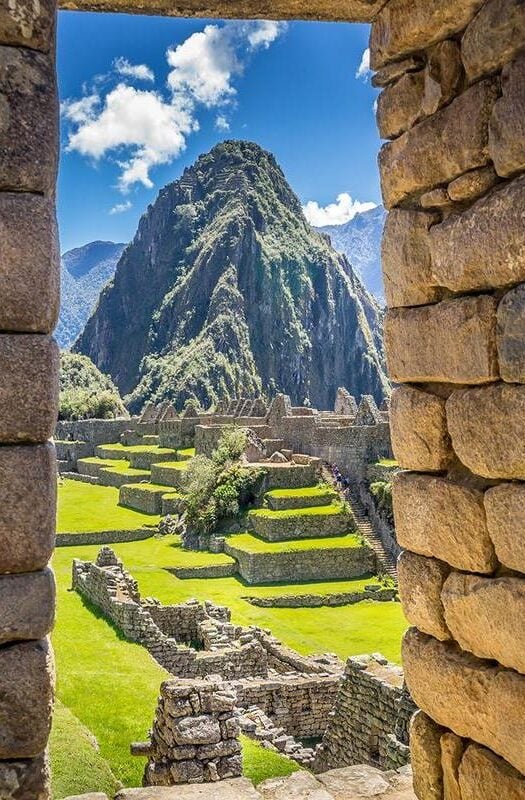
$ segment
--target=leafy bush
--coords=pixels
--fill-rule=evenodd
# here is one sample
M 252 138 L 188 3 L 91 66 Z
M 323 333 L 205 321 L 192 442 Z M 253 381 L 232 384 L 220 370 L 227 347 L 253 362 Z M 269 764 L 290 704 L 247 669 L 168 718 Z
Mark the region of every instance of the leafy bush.
M 245 449 L 247 441 L 247 429 L 234 426 L 228 426 L 223 432 L 216 448 L 212 454 L 212 460 L 219 466 L 224 466 L 229 462 L 233 462 L 238 461 Z
M 376 502 L 379 512 L 383 514 L 392 525 L 394 521 L 393 517 L 392 494 L 392 483 L 389 481 L 377 481 L 370 484 L 370 490 Z
M 102 419 L 108 419 L 128 415 L 117 389 L 109 377 L 102 374 L 87 356 L 66 352 L 61 352 L 59 418 L 63 420 L 74 420 L 95 418 Z

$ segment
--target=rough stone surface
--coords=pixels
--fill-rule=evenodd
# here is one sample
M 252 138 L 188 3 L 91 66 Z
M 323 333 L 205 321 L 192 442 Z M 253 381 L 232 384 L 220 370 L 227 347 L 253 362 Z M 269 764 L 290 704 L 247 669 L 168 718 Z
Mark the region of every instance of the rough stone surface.
M 0 783 L 3 800 L 47 800 L 51 793 L 49 765 L 44 755 L 29 760 L 13 761 L 0 761 Z
M 447 188 L 447 192 L 451 200 L 458 202 L 469 202 L 477 199 L 490 190 L 498 180 L 496 173 L 492 165 L 488 165 L 468 172 L 452 181 Z
M 427 472 L 444 471 L 453 456 L 446 425 L 445 399 L 409 386 L 400 386 L 392 392 L 390 414 L 392 445 L 394 455 L 402 469 L 417 470 Z
M 482 4 L 483 0 L 439 0 L 431 4 L 423 2 L 414 3 L 413 0 L 390 0 L 378 15 L 373 24 L 370 43 L 371 51 L 371 66 L 375 70 L 402 56 L 425 48 L 434 43 L 446 38 L 451 34 L 461 31 L 470 21 Z
M 421 54 L 416 54 L 400 61 L 394 62 L 377 71 L 371 78 L 372 85 L 376 87 L 385 87 L 393 83 L 406 73 L 411 72 L 418 71 L 425 66 L 425 60 Z
M 473 296 L 438 303 L 434 305 L 410 309 L 392 309 L 387 312 L 384 325 L 385 345 L 390 378 L 397 382 L 420 382 L 483 383 L 495 380 L 498 376 L 496 349 L 496 300 L 488 296 Z
M 412 718 L 410 730 L 410 742 L 411 760 L 414 776 L 414 791 L 419 800 L 443 800 L 443 775 L 441 765 L 441 749 L 440 740 L 444 730 L 420 710 Z
M 441 592 L 445 581 L 450 571 L 449 565 L 436 559 L 417 555 L 408 551 L 404 551 L 399 558 L 397 566 L 400 597 L 404 613 L 408 621 L 424 632 L 441 640 L 446 640 L 452 638 L 445 621 L 441 599 Z
M 498 356 L 501 377 L 504 381 L 512 383 L 525 383 L 525 282 L 506 294 L 499 303 L 497 315 L 497 336 Z
M 117 793 L 115 800 L 197 800 L 201 797 L 205 800 L 261 800 L 261 795 L 254 787 L 251 781 L 246 778 L 235 778 L 214 783 L 212 787 L 203 785 L 181 785 L 165 787 L 151 786 L 140 788 L 123 789 Z
M 333 794 L 329 793 L 316 778 L 311 773 L 303 771 L 298 771 L 289 776 L 274 778 L 265 781 L 257 786 L 257 789 L 265 800 L 333 800 Z
M 54 668 L 51 647 L 46 639 L 36 642 L 18 643 L 5 646 L 0 651 L 0 718 L 2 722 L 0 729 L 0 759 L 10 759 L 31 758 L 39 755 L 45 750 L 50 729 L 54 686 Z
M 39 442 L 45 441 L 52 436 L 58 415 L 58 387 L 59 353 L 57 345 L 51 337 L 33 334 L 23 335 L 0 334 L 0 407 L 2 411 L 0 419 L 0 443 Z
M 420 203 L 423 209 L 447 209 L 453 206 L 453 205 L 446 189 L 442 188 L 437 188 L 423 194 L 420 198 Z
M 38 192 L 46 194 L 54 191 L 56 175 L 58 150 L 57 142 L 58 106 L 53 58 L 28 49 L 9 47 L 0 47 L 0 189 Z
M 517 577 L 505 576 L 492 579 L 452 572 L 446 580 L 441 597 L 444 609 L 446 622 L 454 638 L 462 648 L 481 658 L 493 659 L 505 666 L 525 674 L 525 632 L 522 626 L 516 625 L 516 621 L 525 618 L 525 580 Z
M 482 492 L 452 482 L 446 479 L 414 473 L 401 472 L 394 476 L 392 491 L 397 538 L 400 546 L 424 556 L 437 558 L 461 570 L 483 573 L 491 573 L 497 565 L 494 549 L 487 531 Z
M 51 556 L 54 544 L 56 495 L 56 459 L 53 445 L 49 443 L 34 447 L 28 446 L 0 447 L 0 483 L 2 499 L 0 510 L 0 573 L 18 573 L 29 572 L 43 568 Z
M 0 330 L 11 331 L 50 333 L 56 324 L 59 304 L 59 257 L 55 213 L 53 201 L 36 195 L 8 193 L 0 193 L 0 294 L 2 301 L 0 308 Z
M 515 174 L 525 169 L 525 54 L 521 54 L 510 64 L 505 68 L 502 74 L 502 96 L 495 104 L 490 122 L 489 135 L 489 150 L 498 175 L 507 177 Z M 524 42 L 525 40 L 525 24 L 524 26 Z
M 8 575 L 0 576 L 0 643 L 16 640 L 42 639 L 51 631 L 54 618 L 55 596 L 54 576 L 50 568 L 42 571 L 18 575 Z
M 504 800 L 522 800 L 525 796 L 525 777 L 518 772 L 505 761 L 487 749 L 474 744 L 469 744 L 463 756 L 459 770 L 459 781 L 461 793 L 461 800 Z
M 50 47 L 54 28 L 55 8 L 55 0 L 1 0 L 0 5 L 0 44 L 15 45 L 30 48 L 47 52 Z
M 476 474 L 489 478 L 525 479 L 525 386 L 499 383 L 488 387 L 457 390 L 452 393 L 446 403 L 447 423 L 454 450 L 463 464 Z
M 464 748 L 464 744 L 461 738 L 452 733 L 444 733 L 441 739 L 441 761 L 443 772 L 444 800 L 462 800 L 459 783 L 459 767 Z
M 394 84 L 388 87 L 379 95 L 376 118 L 381 138 L 392 139 L 412 127 L 422 114 L 422 107 L 425 83 L 425 75 L 423 70 L 418 72 L 407 72 Z
M 384 145 L 379 154 L 379 162 L 383 197 L 386 208 L 391 208 L 412 195 L 426 191 L 451 181 L 466 171 L 486 165 L 489 161 L 488 144 L 488 125 L 492 109 L 498 93 L 497 81 L 490 79 L 476 84 L 434 115 L 424 120 L 395 140 Z
M 469 25 L 462 39 L 462 57 L 469 81 L 477 80 L 481 76 L 498 70 L 511 60 L 523 46 L 525 38 L 525 10 L 522 0 L 488 0 L 482 7 L 477 15 Z
M 511 763 L 517 769 L 525 772 L 525 751 L 523 745 L 525 734 L 525 718 L 523 714 L 525 699 L 525 677 L 515 672 L 482 660 L 462 651 L 454 643 L 443 643 L 412 628 L 405 635 L 402 651 L 405 676 L 409 690 L 416 704 L 439 724 L 450 729 L 459 736 L 471 739 L 488 747 Z
M 440 224 L 433 226 L 429 236 L 433 277 L 436 283 L 457 292 L 508 286 L 525 280 L 525 228 L 522 217 L 525 200 L 525 176 L 504 185 L 481 199 L 461 214 L 454 214 Z
M 463 75 L 463 69 L 459 45 L 456 41 L 448 39 L 435 45 L 428 53 L 428 57 L 424 81 L 424 93 L 422 105 L 422 110 L 425 115 L 431 115 L 452 100 L 456 95 L 460 87 Z
M 525 484 L 505 483 L 492 488 L 485 492 L 484 500 L 489 534 L 494 545 L 498 560 L 506 567 L 525 573 Z
M 387 215 L 382 240 L 382 261 L 385 296 L 389 307 L 422 305 L 433 302 L 439 298 L 437 287 L 432 285 L 429 240 L 429 228 L 436 220 L 435 215 L 425 212 L 395 209 Z

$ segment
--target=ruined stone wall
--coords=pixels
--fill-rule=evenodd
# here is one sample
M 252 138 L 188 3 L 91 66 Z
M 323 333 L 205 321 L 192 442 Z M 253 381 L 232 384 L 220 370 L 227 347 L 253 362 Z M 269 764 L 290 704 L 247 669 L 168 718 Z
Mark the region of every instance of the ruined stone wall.
M 120 436 L 126 431 L 135 430 L 137 423 L 137 419 L 110 419 L 106 420 L 98 419 L 88 419 L 90 420 L 67 421 L 58 421 L 55 430 L 55 439 L 64 442 L 69 441 L 90 443 L 94 446 L 101 444 L 115 443 L 120 441 Z
M 394 509 L 398 542 L 407 550 L 400 561 L 399 586 L 405 613 L 413 626 L 404 639 L 403 658 L 407 687 L 425 713 L 417 717 L 411 736 L 416 795 L 423 800 L 446 797 L 467 800 L 525 796 L 525 666 L 522 629 L 525 589 L 525 551 L 521 544 L 525 503 L 525 85 L 525 4 L 519 0 L 389 0 L 374 20 L 371 36 L 371 66 L 376 72 L 373 82 L 383 89 L 377 105 L 380 135 L 388 140 L 379 155 L 383 196 L 388 213 L 382 248 L 387 313 L 384 330 L 390 379 L 402 385 L 393 392 L 391 410 L 393 452 L 404 470 L 394 478 Z

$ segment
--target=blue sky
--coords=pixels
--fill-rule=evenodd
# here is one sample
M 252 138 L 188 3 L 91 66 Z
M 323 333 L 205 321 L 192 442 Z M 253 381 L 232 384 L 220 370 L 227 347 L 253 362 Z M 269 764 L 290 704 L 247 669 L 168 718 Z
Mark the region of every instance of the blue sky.
M 380 197 L 376 159 L 379 143 L 372 109 L 376 95 L 365 68 L 356 78 L 368 42 L 369 26 L 320 23 L 235 23 L 104 14 L 60 12 L 58 38 L 59 87 L 62 104 L 62 140 L 58 198 L 58 210 L 62 252 L 98 238 L 125 242 L 133 237 L 140 216 L 165 184 L 176 179 L 198 156 L 226 137 L 253 140 L 274 153 L 294 190 L 307 207 L 313 222 L 343 222 L 362 206 L 357 203 L 379 203 Z

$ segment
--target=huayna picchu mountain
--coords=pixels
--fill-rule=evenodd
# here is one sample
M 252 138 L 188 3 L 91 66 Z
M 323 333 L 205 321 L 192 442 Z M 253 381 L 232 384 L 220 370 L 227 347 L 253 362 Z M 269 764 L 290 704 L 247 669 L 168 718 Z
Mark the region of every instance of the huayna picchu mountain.
M 206 407 L 224 397 L 253 396 L 281 391 L 289 394 L 296 405 L 307 399 L 318 408 L 331 408 L 338 386 L 344 385 L 355 395 L 370 393 L 379 401 L 389 391 L 382 355 L 381 312 L 345 259 L 331 247 L 328 237 L 313 231 L 304 218 L 299 201 L 288 184 L 273 155 L 246 141 L 225 141 L 200 158 L 177 181 L 166 186 L 141 219 L 135 237 L 121 257 L 113 280 L 104 288 L 97 307 L 73 349 L 90 357 L 103 373 L 108 373 L 128 400 L 131 411 L 139 410 L 146 401 L 172 400 L 179 409 L 192 397 Z

